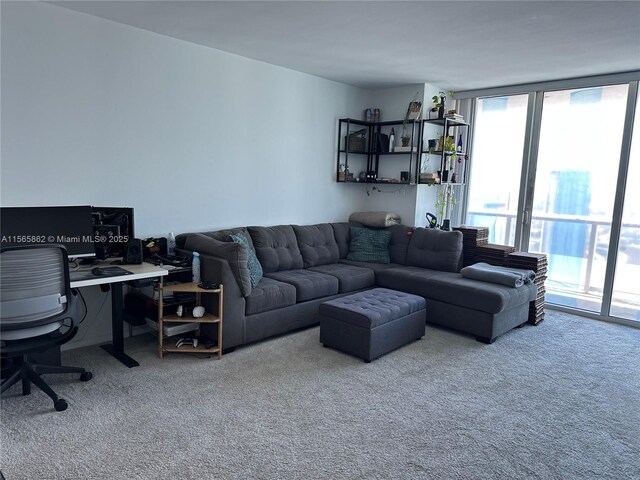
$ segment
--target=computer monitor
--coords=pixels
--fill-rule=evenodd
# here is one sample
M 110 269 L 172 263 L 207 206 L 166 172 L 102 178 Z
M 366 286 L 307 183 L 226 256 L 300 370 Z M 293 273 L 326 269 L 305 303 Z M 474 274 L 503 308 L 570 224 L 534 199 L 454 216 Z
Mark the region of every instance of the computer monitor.
M 2 247 L 49 244 L 61 244 L 65 246 L 70 258 L 91 257 L 95 256 L 94 236 L 91 213 L 91 206 L 52 206 L 48 207 L 1 207 L 0 212 L 0 234 Z
M 135 237 L 134 226 L 134 209 L 130 207 L 100 207 L 92 206 L 92 217 L 95 241 L 96 256 L 99 260 L 114 257 L 123 257 L 126 251 L 128 241 Z

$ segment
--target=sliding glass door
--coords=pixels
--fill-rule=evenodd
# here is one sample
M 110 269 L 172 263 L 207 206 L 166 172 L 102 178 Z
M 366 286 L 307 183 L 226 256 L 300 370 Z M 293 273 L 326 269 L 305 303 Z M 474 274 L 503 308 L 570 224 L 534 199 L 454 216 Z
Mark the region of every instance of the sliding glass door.
M 600 313 L 607 260 L 625 114 L 628 84 L 592 88 L 544 92 L 531 223 L 528 251 L 547 253 L 549 258 L 548 277 L 546 283 L 548 302 Z
M 473 151 L 473 159 L 470 164 L 470 175 L 467 223 L 471 225 L 489 227 L 491 243 L 506 244 L 513 244 L 515 236 L 515 224 L 518 202 L 523 149 L 526 130 L 528 95 L 483 98 L 478 100 L 474 122 L 475 128 Z
M 629 167 L 627 175 L 627 187 L 625 193 L 619 242 L 610 313 L 613 316 L 631 320 L 640 321 L 640 190 L 637 183 L 640 179 L 640 109 L 636 104 L 634 127 L 629 158 Z
M 473 141 L 465 224 L 490 227 L 492 243 L 515 245 L 520 249 L 547 254 L 549 262 L 546 284 L 546 304 L 570 307 L 606 316 L 640 321 L 640 226 L 640 189 L 637 184 L 640 174 L 640 108 L 635 111 L 635 136 L 631 134 L 633 105 L 637 102 L 637 81 L 629 83 L 534 91 L 524 94 L 477 98 L 475 104 Z M 627 170 L 625 151 L 629 154 Z

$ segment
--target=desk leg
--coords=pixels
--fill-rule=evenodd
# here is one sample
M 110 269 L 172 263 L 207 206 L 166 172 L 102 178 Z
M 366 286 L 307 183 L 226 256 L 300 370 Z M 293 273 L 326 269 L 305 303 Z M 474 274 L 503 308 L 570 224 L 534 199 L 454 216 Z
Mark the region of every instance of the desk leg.
M 121 281 L 111 284 L 112 322 L 112 344 L 102 345 L 102 348 L 124 364 L 129 368 L 139 366 L 138 362 L 124 353 L 124 333 L 123 326 L 124 322 L 123 307 L 123 290 Z

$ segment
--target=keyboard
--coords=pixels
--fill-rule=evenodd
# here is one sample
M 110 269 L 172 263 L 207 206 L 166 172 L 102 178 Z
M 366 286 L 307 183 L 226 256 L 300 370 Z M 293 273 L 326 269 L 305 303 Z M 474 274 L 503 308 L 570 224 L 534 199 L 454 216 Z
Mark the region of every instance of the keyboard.
M 123 268 L 115 266 L 110 266 L 108 267 L 99 267 L 103 273 L 102 275 L 95 275 L 91 269 L 87 269 L 72 271 L 69 272 L 70 280 L 72 282 L 77 281 L 90 280 L 100 278 L 106 278 L 133 274 Z

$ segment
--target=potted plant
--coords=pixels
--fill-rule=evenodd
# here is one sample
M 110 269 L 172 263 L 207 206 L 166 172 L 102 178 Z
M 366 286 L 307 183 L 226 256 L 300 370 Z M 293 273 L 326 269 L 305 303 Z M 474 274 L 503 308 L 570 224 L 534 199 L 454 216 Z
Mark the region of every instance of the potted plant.
M 449 207 L 457 205 L 458 201 L 451 185 L 444 185 L 442 189 L 438 192 L 435 205 L 436 213 L 442 220 L 442 224 L 441 229 L 446 230 L 450 230 L 450 219 L 444 216 L 449 214 Z
M 435 113 L 436 111 L 438 119 L 444 118 L 445 110 L 445 106 L 447 95 L 444 91 L 439 91 L 438 94 L 432 97 L 433 106 L 430 111 Z M 454 95 L 454 91 L 448 91 L 449 97 L 453 98 Z
M 422 102 L 418 101 L 419 96 L 420 98 L 420 93 L 418 90 L 410 102 L 404 117 L 403 124 L 403 129 L 401 137 L 402 145 L 404 147 L 408 146 L 411 138 L 408 132 L 408 122 L 414 120 L 419 119 L 422 107 Z
M 453 137 L 449 136 L 446 136 L 444 142 L 444 150 L 445 152 L 450 153 L 449 157 L 452 161 L 456 161 L 458 158 L 456 147 L 456 145 Z

